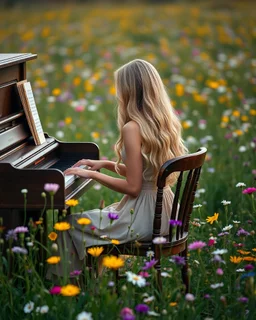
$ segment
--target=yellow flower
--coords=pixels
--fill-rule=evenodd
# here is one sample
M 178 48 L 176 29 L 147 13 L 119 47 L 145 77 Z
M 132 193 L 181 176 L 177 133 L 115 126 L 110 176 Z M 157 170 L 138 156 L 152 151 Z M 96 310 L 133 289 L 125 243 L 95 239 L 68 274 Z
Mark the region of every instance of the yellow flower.
M 242 117 L 241 115 L 241 120 L 244 122 L 249 121 L 249 117 L 245 115 L 243 115 Z
M 108 268 L 112 269 L 116 269 L 115 270 L 119 268 L 124 266 L 124 260 L 118 257 L 114 256 L 106 256 L 108 257 L 104 257 L 103 261 L 103 265 Z
M 177 302 L 170 302 L 169 306 L 170 305 L 172 307 L 177 306 Z
M 81 78 L 80 77 L 76 77 L 73 79 L 73 83 L 75 87 L 76 86 L 80 85 L 81 81 Z
M 238 110 L 234 110 L 232 113 L 233 116 L 235 117 L 239 117 L 240 116 L 240 112 Z
M 72 118 L 71 117 L 67 117 L 65 118 L 65 122 L 68 126 L 68 124 L 72 123 Z
M 79 294 L 80 292 L 80 288 L 77 286 L 70 284 L 67 285 L 62 287 L 60 293 L 64 296 L 75 296 Z
M 256 251 L 256 248 L 253 248 L 252 251 Z
M 229 121 L 229 117 L 227 116 L 223 116 L 221 120 L 223 121 L 221 122 L 228 123 Z
M 100 136 L 99 132 L 92 132 L 91 135 L 94 139 L 98 139 Z
M 66 201 L 66 204 L 71 207 L 76 207 L 74 206 L 78 205 L 79 201 L 75 199 L 70 199 Z
M 87 225 L 91 223 L 91 220 L 87 218 L 79 218 L 77 221 L 78 224 L 83 225 Z
M 242 257 L 230 256 L 230 260 L 231 262 L 236 264 L 240 263 L 243 259 Z
M 183 85 L 178 83 L 177 85 L 176 83 L 175 89 L 176 91 L 176 95 L 180 97 L 184 95 L 184 86 Z
M 255 116 L 256 114 L 256 109 L 252 109 L 249 111 L 250 115 L 251 115 Z
M 39 220 L 34 222 L 36 223 L 34 224 L 39 225 L 43 223 L 43 221 L 41 220 Z
M 73 66 L 71 64 L 68 64 L 64 65 L 63 69 L 65 73 L 69 73 L 73 70 Z
M 109 92 L 111 95 L 115 95 L 116 93 L 116 91 L 115 86 L 111 86 L 109 90 Z
M 234 133 L 238 136 L 239 136 L 243 135 L 243 131 L 239 129 L 235 130 Z
M 70 229 L 71 227 L 71 225 L 67 222 L 58 222 L 60 223 L 55 223 L 54 228 L 55 229 L 59 231 L 65 231 Z
M 48 262 L 46 263 L 52 264 L 56 264 L 61 260 L 60 256 L 53 256 L 49 257 L 46 261 Z
M 214 215 L 212 216 L 208 216 L 206 220 L 208 223 L 213 224 L 213 222 L 218 220 L 219 213 L 214 213 Z
M 61 92 L 62 91 L 58 88 L 56 88 L 52 90 L 52 94 L 55 96 L 59 96 Z
M 51 241 L 55 241 L 56 240 L 58 236 L 57 233 L 53 232 L 51 232 L 48 236 L 48 237 Z
M 88 249 L 87 252 L 94 257 L 96 257 L 101 256 L 99 255 L 103 252 L 104 248 L 102 247 L 92 247 Z
M 120 244 L 119 240 L 113 239 L 111 241 L 112 244 L 116 245 Z

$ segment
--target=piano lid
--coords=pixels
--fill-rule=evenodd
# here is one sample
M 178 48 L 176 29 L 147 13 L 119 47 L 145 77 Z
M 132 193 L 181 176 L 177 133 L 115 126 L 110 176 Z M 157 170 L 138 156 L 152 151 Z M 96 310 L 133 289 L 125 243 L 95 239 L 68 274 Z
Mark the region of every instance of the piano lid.
M 23 63 L 29 60 L 35 59 L 37 56 L 36 54 L 26 53 L 21 54 L 17 54 L 11 53 L 13 54 L 0 54 L 0 69 L 3 68 L 7 68 L 5 67 L 10 66 L 16 64 Z
M 16 85 L 17 82 L 26 79 L 26 61 L 37 58 L 37 54 L 25 53 L 23 54 L 0 54 L 0 156 L 7 150 L 12 148 L 32 135 L 28 127 L 27 120 L 25 116 Z

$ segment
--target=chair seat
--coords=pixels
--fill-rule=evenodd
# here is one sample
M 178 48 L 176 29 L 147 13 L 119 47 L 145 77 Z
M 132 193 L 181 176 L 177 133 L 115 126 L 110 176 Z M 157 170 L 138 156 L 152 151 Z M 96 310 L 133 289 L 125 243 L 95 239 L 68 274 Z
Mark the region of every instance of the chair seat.
M 141 256 L 145 256 L 147 252 L 148 251 L 153 249 L 153 246 L 157 246 L 151 241 L 132 241 L 134 242 L 130 242 L 114 246 L 110 244 L 103 245 L 104 249 L 103 254 L 124 254 L 128 255 L 131 254 L 135 254 Z M 170 243 L 168 240 L 168 236 L 166 236 L 167 242 L 161 245 L 161 249 L 163 256 L 167 256 L 180 253 L 181 252 L 185 249 L 186 243 L 188 236 L 188 232 L 184 232 L 183 236 L 177 240 L 176 239 L 176 235 L 173 236 L 173 239 Z

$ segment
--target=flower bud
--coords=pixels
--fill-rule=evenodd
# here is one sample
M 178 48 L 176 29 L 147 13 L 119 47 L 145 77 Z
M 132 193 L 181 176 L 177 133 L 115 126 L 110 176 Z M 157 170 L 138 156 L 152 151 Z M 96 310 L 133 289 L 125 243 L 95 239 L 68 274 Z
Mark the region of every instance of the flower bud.
M 57 243 L 53 243 L 51 247 L 51 248 L 53 252 L 57 252 L 58 251 L 58 247 Z

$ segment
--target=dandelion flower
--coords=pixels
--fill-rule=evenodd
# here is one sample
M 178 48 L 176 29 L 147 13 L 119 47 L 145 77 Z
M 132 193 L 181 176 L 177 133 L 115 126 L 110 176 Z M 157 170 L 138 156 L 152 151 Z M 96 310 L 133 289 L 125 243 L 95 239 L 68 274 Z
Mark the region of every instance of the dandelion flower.
M 91 222 L 91 220 L 87 218 L 79 218 L 77 221 L 78 224 L 83 225 L 89 225 Z
M 53 256 L 49 257 L 46 261 L 48 262 L 46 263 L 52 264 L 56 264 L 61 260 L 60 256 Z
M 59 231 L 65 231 L 70 229 L 71 227 L 71 225 L 67 222 L 57 222 L 59 223 L 55 223 L 54 228 L 55 229 Z
M 60 293 L 64 296 L 75 296 L 79 294 L 80 292 L 80 288 L 77 286 L 71 284 L 67 284 L 69 285 L 64 286 L 61 288 L 61 292 Z
M 213 224 L 213 222 L 218 220 L 219 213 L 214 213 L 214 215 L 212 216 L 208 216 L 206 220 L 208 223 Z
M 118 257 L 114 256 L 106 256 L 108 257 L 104 257 L 103 261 L 103 265 L 108 268 L 116 270 L 119 269 L 119 268 L 124 266 L 124 260 Z
M 101 256 L 99 255 L 103 252 L 104 248 L 102 247 L 92 247 L 88 249 L 87 252 L 94 257 L 96 257 Z

